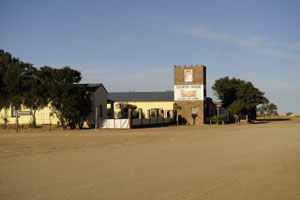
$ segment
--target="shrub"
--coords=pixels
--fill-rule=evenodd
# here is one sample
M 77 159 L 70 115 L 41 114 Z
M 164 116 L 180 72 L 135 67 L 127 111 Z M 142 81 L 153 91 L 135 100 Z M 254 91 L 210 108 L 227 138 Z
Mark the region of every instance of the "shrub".
M 4 122 L 1 126 L 1 128 L 6 129 L 7 127 L 7 123 L 9 122 L 7 118 L 5 116 L 3 119 Z
M 294 113 L 291 112 L 288 112 L 287 111 L 286 116 L 290 116 Z
M 222 124 L 222 120 L 223 121 L 225 122 L 226 120 L 226 115 L 222 114 L 223 115 L 216 115 L 211 118 L 211 121 L 216 124 Z

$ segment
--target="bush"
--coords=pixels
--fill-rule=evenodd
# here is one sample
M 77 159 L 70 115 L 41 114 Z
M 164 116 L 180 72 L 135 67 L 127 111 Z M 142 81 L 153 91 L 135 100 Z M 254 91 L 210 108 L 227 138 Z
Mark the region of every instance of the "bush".
M 223 115 L 216 115 L 211 118 L 211 121 L 216 124 L 222 124 L 222 120 L 223 121 L 225 122 L 226 120 L 226 115 L 222 114 Z
M 29 128 L 37 128 L 37 126 L 32 122 L 31 121 L 28 125 Z
M 1 128 L 6 129 L 7 127 L 8 122 L 9 122 L 7 118 L 5 117 L 4 116 L 3 121 L 5 123 L 1 124 Z
M 294 113 L 291 112 L 288 112 L 287 111 L 286 116 L 290 116 Z

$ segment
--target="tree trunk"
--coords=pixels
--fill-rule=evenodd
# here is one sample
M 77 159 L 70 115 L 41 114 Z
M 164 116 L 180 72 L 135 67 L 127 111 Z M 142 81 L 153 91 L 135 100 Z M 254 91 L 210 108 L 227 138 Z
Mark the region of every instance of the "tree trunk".
M 61 127 L 64 131 L 66 129 L 64 120 L 60 115 L 59 120 L 61 124 Z
M 79 127 L 77 127 L 79 131 L 80 127 L 80 116 L 78 111 L 78 119 L 77 124 L 78 122 L 77 126 Z
M 36 128 L 37 127 L 36 124 L 36 113 L 37 109 L 34 109 L 32 117 L 33 117 L 33 127 Z
M 32 122 L 30 122 L 29 126 L 32 127 L 36 128 L 34 126 L 34 115 L 33 110 L 30 106 L 30 113 L 32 120 Z

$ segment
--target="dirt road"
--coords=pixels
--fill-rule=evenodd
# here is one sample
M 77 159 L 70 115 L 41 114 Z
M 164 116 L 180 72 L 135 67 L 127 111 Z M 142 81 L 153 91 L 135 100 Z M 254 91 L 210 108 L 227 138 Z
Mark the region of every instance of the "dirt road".
M 189 199 L 284 199 L 293 200 L 300 199 L 300 121 L 296 120 L 246 125 L 168 127 L 119 131 L 98 130 L 70 131 L 40 131 L 24 130 L 20 133 L 0 130 L 0 199 L 31 199 L 106 199 L 111 200 L 120 199 L 131 200 L 152 199 L 166 200 Z

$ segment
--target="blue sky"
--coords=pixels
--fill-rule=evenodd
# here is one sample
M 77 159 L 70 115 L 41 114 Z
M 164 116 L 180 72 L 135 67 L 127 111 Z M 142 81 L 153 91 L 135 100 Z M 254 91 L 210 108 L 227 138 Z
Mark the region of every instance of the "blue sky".
M 240 78 L 251 82 L 266 94 L 270 101 L 275 103 L 281 113 L 289 112 L 300 113 L 300 1 L 266 1 L 262 0 L 241 1 L 199 1 L 148 1 L 87 1 L 29 1 L 0 1 L 0 48 L 8 52 L 24 61 L 33 63 L 37 67 L 45 65 L 56 67 L 70 66 L 82 72 L 83 78 L 82 82 L 102 82 L 109 91 L 154 91 L 173 90 L 173 65 L 191 65 L 202 64 L 207 66 L 208 95 L 213 97 L 211 87 L 215 80 L 221 77 L 227 76 Z

